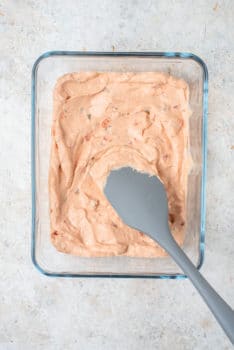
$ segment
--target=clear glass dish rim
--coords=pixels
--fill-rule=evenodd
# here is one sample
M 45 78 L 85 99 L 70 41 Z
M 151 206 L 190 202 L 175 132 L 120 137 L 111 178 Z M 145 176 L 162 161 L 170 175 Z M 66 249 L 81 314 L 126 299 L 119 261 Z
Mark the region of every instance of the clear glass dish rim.
M 36 73 L 39 63 L 44 59 L 53 56 L 68 56 L 119 57 L 154 57 L 171 59 L 169 58 L 191 59 L 198 63 L 202 67 L 204 79 L 203 84 L 203 99 L 202 132 L 202 166 L 201 189 L 201 200 L 200 215 L 201 219 L 200 228 L 199 251 L 199 260 L 197 265 L 197 269 L 200 269 L 204 262 L 205 244 L 205 231 L 206 209 L 206 183 L 207 161 L 207 125 L 208 103 L 208 70 L 204 61 L 198 56 L 192 53 L 184 52 L 108 52 L 86 51 L 65 51 L 58 50 L 54 51 L 48 51 L 39 56 L 33 64 L 31 78 L 31 258 L 34 266 L 44 275 L 52 277 L 59 277 L 76 278 L 80 277 L 91 278 L 143 278 L 166 279 L 183 279 L 187 277 L 185 274 L 136 274 L 98 273 L 93 274 L 71 273 L 59 273 L 49 272 L 43 269 L 38 263 L 36 259 L 36 160 L 35 153 L 36 149 L 35 140 L 35 119 L 36 113 L 35 109 L 36 105 Z

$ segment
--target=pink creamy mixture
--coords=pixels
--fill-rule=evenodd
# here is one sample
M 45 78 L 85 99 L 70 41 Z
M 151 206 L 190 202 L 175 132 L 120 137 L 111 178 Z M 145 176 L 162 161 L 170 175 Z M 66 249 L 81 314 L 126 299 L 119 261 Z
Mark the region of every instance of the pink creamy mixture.
M 169 223 L 173 234 L 179 243 L 183 243 L 186 221 L 186 200 L 187 182 L 190 160 L 188 149 L 188 122 L 191 112 L 189 106 L 189 90 L 186 82 L 169 75 L 154 72 L 140 73 L 112 73 L 82 72 L 65 75 L 58 80 L 54 92 L 54 105 L 49 183 L 51 230 L 51 238 L 55 247 L 61 252 L 82 256 L 100 256 L 123 255 L 138 257 L 157 257 L 165 254 L 162 248 L 142 233 L 129 227 L 123 223 L 104 195 L 103 190 L 109 171 L 124 166 L 130 166 L 140 171 L 160 177 L 167 191 L 169 210 Z

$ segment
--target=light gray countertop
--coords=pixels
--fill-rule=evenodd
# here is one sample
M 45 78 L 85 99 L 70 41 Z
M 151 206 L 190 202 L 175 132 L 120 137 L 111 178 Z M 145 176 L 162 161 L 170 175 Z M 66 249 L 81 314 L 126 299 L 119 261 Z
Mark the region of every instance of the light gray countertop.
M 209 96 L 207 212 L 207 225 L 205 263 L 201 271 L 224 298 L 234 307 L 234 265 L 233 261 L 234 247 L 233 239 L 234 227 L 234 117 L 234 1 L 170 0 L 160 1 L 114 0 L 72 1 L 2 0 L 0 7 L 0 45 L 1 49 L 0 64 L 0 199 L 0 346 L 0 350 L 63 349 L 69 350 L 168 349 L 178 350 L 203 349 L 231 349 L 231 345 L 207 308 L 188 280 L 65 279 L 48 278 L 40 274 L 32 265 L 30 257 L 30 210 L 30 75 L 33 62 L 43 52 L 57 49 L 111 51 L 114 47 L 116 51 L 183 51 L 192 52 L 202 57 L 209 67 Z

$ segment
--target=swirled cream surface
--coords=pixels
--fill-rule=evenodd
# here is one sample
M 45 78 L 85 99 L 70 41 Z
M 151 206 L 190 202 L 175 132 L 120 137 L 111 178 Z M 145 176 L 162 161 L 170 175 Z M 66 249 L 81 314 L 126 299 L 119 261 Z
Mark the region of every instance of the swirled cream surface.
M 167 193 L 169 210 L 169 222 L 173 235 L 180 244 L 183 242 L 186 223 L 186 202 L 187 182 L 190 160 L 188 148 L 188 123 L 191 112 L 189 106 L 189 90 L 186 82 L 169 75 L 155 72 L 133 73 L 81 72 L 65 75 L 58 80 L 54 92 L 54 104 L 49 182 L 51 230 L 51 240 L 58 251 L 86 257 L 121 255 L 137 257 L 156 257 L 165 255 L 164 250 L 144 234 L 125 225 L 105 197 L 103 190 L 109 172 L 113 169 L 129 166 L 139 171 L 158 176 L 164 184 Z

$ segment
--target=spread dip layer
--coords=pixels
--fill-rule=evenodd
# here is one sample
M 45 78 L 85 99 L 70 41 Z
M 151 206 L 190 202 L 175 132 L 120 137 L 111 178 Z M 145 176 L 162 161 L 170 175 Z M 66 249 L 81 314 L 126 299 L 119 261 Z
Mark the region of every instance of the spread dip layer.
M 187 182 L 190 160 L 188 148 L 188 123 L 191 112 L 189 106 L 189 91 L 186 82 L 169 75 L 155 72 L 134 73 L 94 72 L 79 72 L 81 73 L 66 74 L 57 81 L 54 91 L 54 103 L 49 181 L 51 236 L 52 242 L 59 252 L 89 257 L 120 255 L 139 257 L 156 257 L 165 255 L 164 250 L 142 233 L 124 224 L 104 195 L 103 190 L 109 172 L 113 169 L 129 166 L 139 171 L 158 176 L 164 184 L 167 193 L 169 212 L 169 225 L 176 240 L 181 244 L 184 238 L 186 223 L 186 202 Z

